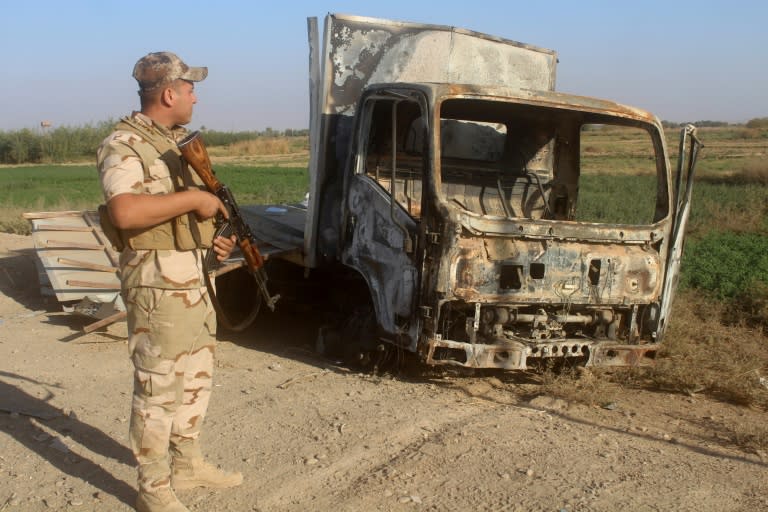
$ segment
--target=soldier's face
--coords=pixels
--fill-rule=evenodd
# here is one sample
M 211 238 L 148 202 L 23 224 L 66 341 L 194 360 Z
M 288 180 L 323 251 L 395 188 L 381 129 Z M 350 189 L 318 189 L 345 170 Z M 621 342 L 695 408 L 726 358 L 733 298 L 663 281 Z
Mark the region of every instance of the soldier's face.
M 189 123 L 192 118 L 193 107 L 197 100 L 194 91 L 194 83 L 184 80 L 176 80 L 172 87 L 174 94 L 173 110 L 175 115 L 175 124 L 182 125 Z

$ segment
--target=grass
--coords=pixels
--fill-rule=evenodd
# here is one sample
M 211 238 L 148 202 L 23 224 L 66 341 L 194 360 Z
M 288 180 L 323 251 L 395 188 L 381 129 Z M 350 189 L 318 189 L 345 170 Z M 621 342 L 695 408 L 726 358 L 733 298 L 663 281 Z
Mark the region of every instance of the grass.
M 217 177 L 231 189 L 240 203 L 265 203 L 269 204 L 292 203 L 301 201 L 307 191 L 309 180 L 306 168 L 273 166 L 265 167 L 254 167 L 229 164 L 216 167 Z
M 617 176 L 599 175 L 582 175 L 580 180 L 578 201 L 576 210 L 578 220 L 586 222 L 608 222 L 613 223 L 652 224 L 655 210 L 656 178 L 652 176 L 621 175 Z
M 46 165 L 0 169 L 0 203 L 4 206 L 31 207 L 63 207 L 67 209 L 73 209 L 99 201 L 100 195 L 96 170 L 93 166 L 78 165 L 74 166 L 59 166 Z

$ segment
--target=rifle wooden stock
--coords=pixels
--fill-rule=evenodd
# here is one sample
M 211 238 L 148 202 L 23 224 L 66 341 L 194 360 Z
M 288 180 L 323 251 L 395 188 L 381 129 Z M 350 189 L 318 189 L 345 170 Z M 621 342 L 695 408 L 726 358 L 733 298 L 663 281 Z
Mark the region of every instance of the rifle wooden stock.
M 216 194 L 224 185 L 217 179 L 213 170 L 207 150 L 202 140 L 199 135 L 200 131 L 195 131 L 183 139 L 178 145 L 180 151 L 184 158 L 195 171 L 209 190 L 211 192 Z

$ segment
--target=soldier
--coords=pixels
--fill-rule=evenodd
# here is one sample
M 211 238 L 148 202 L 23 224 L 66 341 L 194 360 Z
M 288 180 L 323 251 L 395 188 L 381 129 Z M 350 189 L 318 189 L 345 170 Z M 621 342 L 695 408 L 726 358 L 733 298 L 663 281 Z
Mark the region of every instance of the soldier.
M 176 143 L 186 135 L 195 102 L 194 84 L 207 78 L 206 67 L 189 67 L 172 52 L 148 53 L 136 63 L 132 76 L 138 81 L 141 111 L 122 119 L 98 149 L 97 162 L 107 209 L 102 209 L 102 224 L 120 253 L 122 292 L 128 315 L 129 349 L 134 368 L 134 387 L 130 428 L 130 444 L 138 464 L 138 496 L 135 509 L 150 512 L 176 512 L 189 510 L 176 498 L 174 490 L 203 486 L 221 488 L 236 486 L 242 483 L 242 474 L 223 471 L 204 461 L 198 440 L 210 396 L 217 319 L 204 281 L 203 252 L 212 246 L 220 261 L 228 258 L 236 240 L 214 236 L 213 219 L 218 212 L 227 215 L 225 207 L 215 195 L 209 193 L 181 157 Z

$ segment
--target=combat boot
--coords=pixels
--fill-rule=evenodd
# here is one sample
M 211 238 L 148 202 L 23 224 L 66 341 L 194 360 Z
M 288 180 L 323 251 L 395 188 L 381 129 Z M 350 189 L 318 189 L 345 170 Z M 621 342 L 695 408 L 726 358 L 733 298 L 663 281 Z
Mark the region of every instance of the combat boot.
M 190 489 L 195 487 L 224 488 L 234 487 L 240 485 L 243 480 L 241 472 L 230 472 L 220 469 L 213 465 L 207 462 L 201 457 L 174 457 L 172 464 L 172 485 L 176 490 Z
M 180 502 L 171 488 L 166 486 L 149 491 L 144 491 L 140 490 L 136 502 L 136 510 L 139 512 L 191 512 Z

